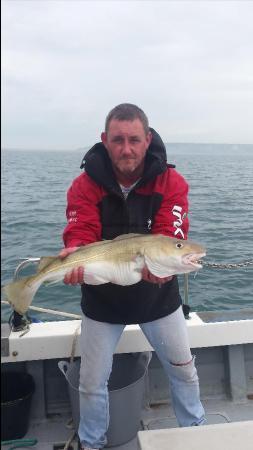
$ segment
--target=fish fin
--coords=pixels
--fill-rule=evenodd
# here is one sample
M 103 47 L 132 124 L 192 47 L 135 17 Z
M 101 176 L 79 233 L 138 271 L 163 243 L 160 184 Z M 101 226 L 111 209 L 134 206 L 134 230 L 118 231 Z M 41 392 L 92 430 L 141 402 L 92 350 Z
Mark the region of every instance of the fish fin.
M 85 267 L 83 279 L 84 279 L 84 283 L 92 285 L 98 285 L 105 284 L 109 282 L 110 282 L 110 277 L 108 269 L 108 263 L 102 262 L 94 262 L 96 263 L 87 264 Z
M 138 256 L 133 260 L 125 263 L 121 263 L 117 264 L 110 262 L 99 262 L 87 264 L 84 271 L 84 282 L 88 284 L 96 285 L 108 283 L 111 283 L 123 286 L 131 285 L 136 283 L 140 281 L 142 277 L 141 271 L 144 265 L 144 261 L 143 257 Z
M 94 285 L 99 285 L 109 283 L 109 281 L 101 276 L 97 274 L 92 273 L 94 272 L 85 271 L 83 279 L 85 284 Z
M 51 281 L 44 281 L 44 283 L 43 283 L 46 287 L 57 284 L 62 281 L 62 278 L 59 279 Z
M 7 284 L 0 289 L 5 299 L 8 301 L 15 311 L 22 315 L 27 311 L 29 307 L 32 302 L 33 298 L 41 283 L 34 280 L 35 276 L 27 276 Z
M 153 258 L 149 258 L 146 254 L 144 257 L 145 261 L 145 263 L 151 273 L 156 276 L 162 278 L 176 274 L 176 271 L 172 268 L 168 267 L 168 263 L 165 257 L 163 261 L 163 259 L 159 259 L 159 261 L 157 261 Z
M 46 257 L 41 257 L 37 269 L 37 273 L 41 272 L 44 269 L 50 264 L 58 258 L 54 256 L 48 256 Z
M 124 234 L 120 235 L 113 239 L 113 241 L 117 241 L 133 238 L 144 236 L 144 234 L 136 233 L 131 233 L 127 234 Z
M 104 239 L 100 241 L 93 242 L 79 247 L 73 253 L 81 251 L 85 248 L 90 246 L 94 247 L 93 246 L 99 245 L 99 246 L 108 244 L 112 242 L 113 241 L 118 241 L 132 238 L 136 237 L 140 237 L 144 235 L 143 234 L 137 233 L 131 233 L 127 234 L 124 234 L 120 235 L 113 239 Z
M 97 241 L 84 245 L 81 246 L 76 249 L 74 253 L 78 253 L 79 251 L 83 251 L 86 247 L 99 245 L 100 246 L 104 244 L 110 243 L 112 241 L 110 240 L 104 240 L 100 241 Z

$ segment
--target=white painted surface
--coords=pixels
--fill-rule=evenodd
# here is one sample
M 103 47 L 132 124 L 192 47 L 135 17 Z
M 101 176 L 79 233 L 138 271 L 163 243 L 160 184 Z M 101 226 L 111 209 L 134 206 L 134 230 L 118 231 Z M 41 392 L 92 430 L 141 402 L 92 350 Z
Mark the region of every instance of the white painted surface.
M 159 430 L 140 431 L 138 434 L 138 442 L 140 450 L 215 450 L 252 450 L 253 446 L 253 421 L 246 421 L 242 422 L 236 422 L 223 424 L 207 425 L 198 427 L 180 428 L 175 428 Z
M 81 320 L 73 320 L 69 321 L 63 321 L 39 323 L 31 324 L 29 332 L 20 338 L 21 332 L 11 332 L 9 340 L 10 356 L 6 357 L 2 357 L 2 362 L 8 362 L 25 361 L 42 359 L 65 358 L 70 357 L 75 334 L 77 332 L 76 348 L 75 355 L 80 356 L 79 346 L 80 330 Z M 215 346 L 244 344 L 253 342 L 253 320 L 246 320 L 226 322 L 204 323 L 195 312 L 190 314 L 191 319 L 186 321 L 189 334 L 190 344 L 191 348 L 211 347 Z M 117 347 L 116 353 L 138 352 L 152 350 L 152 348 L 141 331 L 138 325 L 127 325 L 124 331 Z

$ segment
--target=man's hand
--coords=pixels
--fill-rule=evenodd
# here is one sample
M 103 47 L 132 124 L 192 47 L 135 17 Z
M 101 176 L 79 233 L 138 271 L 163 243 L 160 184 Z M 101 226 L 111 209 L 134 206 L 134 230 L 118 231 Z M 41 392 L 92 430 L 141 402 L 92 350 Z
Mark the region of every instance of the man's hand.
M 151 273 L 146 266 L 145 266 L 142 271 L 142 280 L 161 285 L 167 282 L 172 280 L 173 276 L 170 276 L 162 278 L 156 276 Z
M 70 271 L 66 273 L 66 274 L 63 281 L 65 284 L 70 284 L 72 285 L 81 284 L 85 281 L 83 280 L 84 274 L 84 268 L 80 266 L 81 267 L 77 267 Z M 63 259 L 70 254 L 74 252 L 79 248 L 77 247 L 68 247 L 70 248 L 65 248 L 60 252 L 58 256 Z

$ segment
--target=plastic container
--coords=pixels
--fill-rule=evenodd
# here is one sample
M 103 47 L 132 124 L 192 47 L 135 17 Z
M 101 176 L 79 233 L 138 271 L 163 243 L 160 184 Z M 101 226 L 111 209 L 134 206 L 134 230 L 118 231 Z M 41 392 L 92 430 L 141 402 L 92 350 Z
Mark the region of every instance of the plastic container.
M 29 374 L 24 372 L 8 372 L 1 372 L 1 441 L 20 439 L 27 433 L 29 425 L 30 412 L 32 396 L 35 389 L 35 385 L 33 377 Z
M 139 430 L 145 382 L 145 376 L 151 357 L 150 352 L 135 354 L 118 354 L 114 355 L 112 371 L 108 384 L 109 394 L 109 402 L 110 422 L 107 434 L 107 447 L 110 447 L 123 444 L 134 438 Z M 78 430 L 80 413 L 79 404 L 79 393 L 78 389 L 79 383 L 80 360 L 77 360 L 72 363 L 61 361 L 57 364 L 63 373 L 68 383 L 73 422 L 76 430 Z

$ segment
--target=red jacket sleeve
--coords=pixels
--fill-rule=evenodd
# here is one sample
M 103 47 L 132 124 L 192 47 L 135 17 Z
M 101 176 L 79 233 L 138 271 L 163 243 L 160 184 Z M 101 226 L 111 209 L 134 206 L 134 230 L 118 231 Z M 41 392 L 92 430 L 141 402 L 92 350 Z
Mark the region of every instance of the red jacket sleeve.
M 157 177 L 157 181 L 155 190 L 162 193 L 163 197 L 162 203 L 155 217 L 155 220 L 152 227 L 152 233 L 158 233 L 181 239 L 187 239 L 187 235 L 189 227 L 188 212 L 188 185 L 183 176 L 173 169 L 169 169 L 164 173 Z
M 63 239 L 65 247 L 70 247 L 79 246 L 94 242 L 101 240 L 101 225 L 99 209 L 97 205 L 101 198 L 101 190 L 99 186 L 91 180 L 86 173 L 83 173 L 73 181 L 73 182 L 67 193 L 67 203 L 66 214 L 68 223 L 63 233 Z

